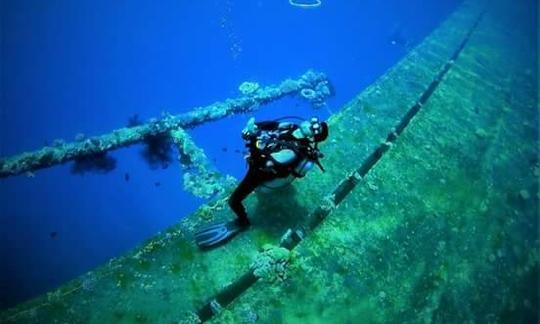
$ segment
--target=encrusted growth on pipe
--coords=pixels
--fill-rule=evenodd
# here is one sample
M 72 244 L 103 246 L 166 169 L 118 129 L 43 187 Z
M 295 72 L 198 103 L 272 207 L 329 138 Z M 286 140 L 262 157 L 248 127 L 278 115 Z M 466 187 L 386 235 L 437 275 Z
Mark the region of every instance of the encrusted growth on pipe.
M 184 189 L 189 192 L 198 197 L 207 198 L 223 193 L 228 187 L 232 187 L 236 182 L 234 178 L 228 175 L 222 176 L 208 160 L 207 156 L 201 148 L 197 147 L 189 135 L 181 127 L 170 132 L 172 138 L 174 143 L 178 149 L 178 158 L 183 170 L 183 181 Z
M 324 105 L 324 99 L 332 94 L 331 86 L 325 74 L 310 70 L 297 79 L 287 79 L 278 85 L 259 88 L 254 92 L 235 99 L 229 99 L 206 106 L 197 108 L 187 113 L 167 116 L 161 119 L 153 119 L 142 125 L 117 129 L 109 133 L 69 143 L 58 141 L 52 146 L 48 146 L 32 152 L 27 152 L 11 157 L 0 159 L 0 178 L 12 176 L 35 171 L 71 161 L 82 157 L 94 155 L 138 143 L 150 136 L 166 133 L 181 127 L 185 129 L 194 127 L 207 122 L 214 121 L 232 115 L 256 110 L 262 105 L 279 99 L 285 96 L 304 93 L 310 96 L 300 95 L 317 107 Z

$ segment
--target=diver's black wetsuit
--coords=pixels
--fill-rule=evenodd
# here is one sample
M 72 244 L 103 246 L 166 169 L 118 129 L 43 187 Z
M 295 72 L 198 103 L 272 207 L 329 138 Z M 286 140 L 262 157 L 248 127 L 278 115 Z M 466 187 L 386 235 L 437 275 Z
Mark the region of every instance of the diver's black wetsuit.
M 241 232 L 247 229 L 250 224 L 246 210 L 241 202 L 260 185 L 270 188 L 278 188 L 273 180 L 283 178 L 285 186 L 296 178 L 302 178 L 315 164 L 324 172 L 325 171 L 318 159 L 323 157 L 316 144 L 328 138 L 328 127 L 326 123 L 319 123 L 316 117 L 308 121 L 304 121 L 299 125 L 287 122 L 278 123 L 277 121 L 254 123 L 254 118 L 250 120 L 242 132 L 242 137 L 245 141 L 250 153 L 247 160 L 249 167 L 246 175 L 231 195 L 228 201 L 230 207 L 237 216 L 236 220 L 213 224 L 202 229 L 195 233 L 195 242 L 202 250 L 216 247 L 226 242 Z
M 242 203 L 243 200 L 260 185 L 265 182 L 278 178 L 276 175 L 271 173 L 260 170 L 260 168 L 250 166 L 247 173 L 241 182 L 231 195 L 229 199 L 229 205 L 233 212 L 237 215 L 239 224 L 245 226 L 250 224 L 245 208 Z
M 228 201 L 230 207 L 237 216 L 239 225 L 246 226 L 250 224 L 245 208 L 241 202 L 260 185 L 268 181 L 289 176 L 291 173 L 291 166 L 296 166 L 301 158 L 299 155 L 296 161 L 286 168 L 277 167 L 274 171 L 275 172 L 263 170 L 265 160 L 255 154 L 256 149 L 252 140 L 251 142 L 250 151 L 251 157 L 248 161 L 249 165 L 248 171 L 241 182 L 231 195 Z M 257 127 L 262 130 L 273 130 L 279 127 L 279 123 L 275 121 L 267 121 L 256 123 Z M 291 134 L 298 126 L 293 124 L 287 135 Z M 295 139 L 291 137 L 290 139 Z

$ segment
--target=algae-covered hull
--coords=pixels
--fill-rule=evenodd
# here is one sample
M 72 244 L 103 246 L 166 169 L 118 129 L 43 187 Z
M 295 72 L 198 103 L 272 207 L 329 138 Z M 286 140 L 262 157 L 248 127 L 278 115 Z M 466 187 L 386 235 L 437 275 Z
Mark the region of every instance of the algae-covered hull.
M 537 152 L 538 123 L 536 49 L 517 22 L 527 16 L 508 1 L 493 1 L 490 5 L 467 0 L 454 14 L 405 58 L 330 119 L 331 138 L 323 147 L 327 173 L 311 174 L 284 191 L 248 198 L 247 205 L 253 216 L 254 228 L 217 250 L 201 253 L 192 242 L 192 231 L 203 223 L 231 217 L 224 199 L 203 207 L 185 220 L 135 250 L 43 296 L 1 313 L 2 322 L 110 323 L 114 322 L 159 323 L 213 321 L 217 323 L 238 323 L 479 322 L 537 322 L 538 247 L 537 230 L 539 162 Z

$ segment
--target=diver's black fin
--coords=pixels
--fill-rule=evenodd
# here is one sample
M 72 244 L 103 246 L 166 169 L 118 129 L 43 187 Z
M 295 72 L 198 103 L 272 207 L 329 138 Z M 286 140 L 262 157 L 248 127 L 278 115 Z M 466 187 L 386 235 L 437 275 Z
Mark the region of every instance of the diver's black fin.
M 247 228 L 247 226 L 241 226 L 235 221 L 231 221 L 229 222 L 225 222 L 214 224 L 204 228 L 195 234 L 195 241 L 198 246 L 203 249 L 208 249 L 225 243 L 231 239 L 239 233 Z

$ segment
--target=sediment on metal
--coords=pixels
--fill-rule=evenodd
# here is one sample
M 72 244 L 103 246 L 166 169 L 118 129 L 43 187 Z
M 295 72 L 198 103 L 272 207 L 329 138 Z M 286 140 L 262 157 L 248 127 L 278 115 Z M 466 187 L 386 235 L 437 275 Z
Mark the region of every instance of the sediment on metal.
M 330 214 L 335 207 L 347 197 L 361 180 L 378 162 L 389 149 L 393 143 L 406 128 L 437 88 L 441 81 L 451 68 L 458 57 L 467 44 L 471 36 L 484 16 L 485 12 L 481 12 L 470 28 L 460 44 L 415 103 L 403 116 L 395 127 L 391 129 L 386 138 L 385 142 L 381 144 L 365 159 L 361 165 L 341 181 L 337 186 L 314 211 L 309 214 L 307 226 L 299 226 L 295 229 L 290 229 L 284 234 L 280 243 L 280 247 L 292 250 Z M 204 322 L 209 320 L 218 313 L 221 308 L 227 306 L 258 281 L 258 277 L 254 274 L 255 269 L 251 268 L 237 280 L 223 289 L 203 305 L 196 313 L 200 320 Z

